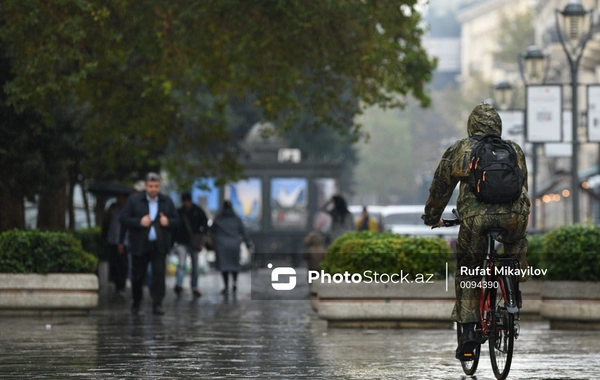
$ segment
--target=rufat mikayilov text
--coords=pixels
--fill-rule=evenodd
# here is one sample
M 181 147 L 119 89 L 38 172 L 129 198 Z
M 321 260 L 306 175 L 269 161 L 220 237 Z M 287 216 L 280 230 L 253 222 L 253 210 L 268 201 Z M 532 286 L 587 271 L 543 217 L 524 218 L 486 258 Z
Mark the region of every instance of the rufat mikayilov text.
M 329 274 L 324 271 L 308 270 L 308 282 L 311 283 L 314 281 L 320 281 L 320 283 L 377 283 L 416 283 L 425 284 L 434 283 L 434 274 L 422 273 L 417 273 L 412 275 L 408 272 L 400 271 L 400 273 L 386 274 L 388 273 L 379 273 L 375 271 L 367 270 L 361 273 L 350 273 L 346 271 L 342 273 Z
M 524 277 L 528 276 L 538 276 L 547 274 L 547 269 L 543 269 L 535 268 L 532 266 L 524 269 L 518 268 L 514 268 L 506 266 L 501 266 L 499 267 L 495 267 L 495 275 L 499 275 L 518 276 Z M 491 275 L 489 267 L 485 268 L 478 267 L 474 268 L 460 267 L 460 276 L 475 276 L 479 275 L 483 276 L 487 275 Z

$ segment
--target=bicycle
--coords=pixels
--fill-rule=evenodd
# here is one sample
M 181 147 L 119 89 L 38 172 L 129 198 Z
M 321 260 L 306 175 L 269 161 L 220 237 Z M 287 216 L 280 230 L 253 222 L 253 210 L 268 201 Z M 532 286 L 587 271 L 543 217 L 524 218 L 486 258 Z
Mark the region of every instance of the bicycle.
M 480 320 L 475 330 L 479 343 L 472 354 L 472 358 L 467 360 L 461 360 L 462 369 L 466 375 L 472 375 L 477 371 L 481 350 L 481 345 L 488 341 L 490 356 L 493 372 L 498 380 L 506 379 L 510 370 L 513 355 L 514 341 L 518 338 L 520 330 L 519 325 L 515 320 L 519 321 L 519 310 L 522 306 L 521 294 L 519 288 L 519 280 L 516 269 L 520 269 L 519 261 L 513 256 L 500 256 L 496 250 L 495 243 L 500 235 L 506 231 L 502 229 L 492 229 L 487 231 L 487 252 L 482 266 L 484 274 L 479 282 L 473 281 L 466 281 L 462 285 L 480 288 L 480 301 L 479 310 Z M 445 228 L 461 224 L 457 211 L 452 210 L 457 219 L 442 219 Z M 463 332 L 461 324 L 457 322 L 457 338 L 459 342 Z

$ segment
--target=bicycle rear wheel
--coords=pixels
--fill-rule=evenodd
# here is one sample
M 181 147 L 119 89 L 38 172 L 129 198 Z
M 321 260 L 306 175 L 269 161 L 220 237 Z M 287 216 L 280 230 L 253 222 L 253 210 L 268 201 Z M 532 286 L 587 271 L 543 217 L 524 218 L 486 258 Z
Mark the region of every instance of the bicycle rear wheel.
M 492 316 L 491 331 L 489 339 L 489 343 L 490 357 L 493 371 L 497 380 L 502 380 L 506 379 L 510 370 L 512 359 L 514 344 L 515 332 L 514 315 L 507 311 L 503 297 L 503 293 L 499 289 L 493 291 L 491 295 L 492 299 L 495 300 Z
M 474 356 L 473 360 L 464 360 L 466 361 L 461 360 L 461 366 L 463 370 L 466 375 L 473 375 L 476 371 L 478 366 L 480 355 L 481 345 L 478 345 L 474 352 Z M 457 322 L 457 342 L 459 341 L 462 334 L 462 324 Z

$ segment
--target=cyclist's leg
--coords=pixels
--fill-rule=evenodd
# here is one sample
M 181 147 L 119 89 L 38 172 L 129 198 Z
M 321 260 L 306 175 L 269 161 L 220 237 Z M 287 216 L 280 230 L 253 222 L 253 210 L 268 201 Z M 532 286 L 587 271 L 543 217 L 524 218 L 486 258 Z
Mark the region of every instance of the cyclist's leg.
M 462 323 L 479 322 L 479 305 L 480 289 L 472 286 L 465 286 L 469 281 L 478 283 L 482 277 L 480 274 L 461 274 L 461 271 L 474 270 L 478 267 L 482 268 L 483 261 L 487 247 L 487 237 L 481 232 L 482 217 L 477 216 L 468 218 L 462 219 L 457 242 L 457 265 L 455 279 L 456 302 L 452 315 L 452 319 L 457 322 Z
M 475 327 L 480 320 L 479 311 L 479 301 L 481 289 L 475 285 L 482 279 L 481 272 L 477 273 L 476 268 L 482 269 L 483 260 L 487 246 L 487 238 L 480 231 L 481 218 L 477 217 L 462 219 L 457 242 L 457 266 L 455 279 L 456 301 L 452 316 L 453 320 L 459 323 L 461 331 L 455 357 L 463 362 L 478 355 L 479 340 L 476 335 Z
M 528 266 L 526 255 L 528 244 L 526 237 L 526 231 L 528 219 L 527 216 L 514 213 L 498 215 L 498 222 L 502 228 L 506 229 L 507 233 L 502 235 L 499 240 L 504 244 L 504 252 L 508 255 L 514 255 L 518 260 L 521 268 L 525 270 Z M 521 282 L 529 280 L 531 278 L 520 278 Z

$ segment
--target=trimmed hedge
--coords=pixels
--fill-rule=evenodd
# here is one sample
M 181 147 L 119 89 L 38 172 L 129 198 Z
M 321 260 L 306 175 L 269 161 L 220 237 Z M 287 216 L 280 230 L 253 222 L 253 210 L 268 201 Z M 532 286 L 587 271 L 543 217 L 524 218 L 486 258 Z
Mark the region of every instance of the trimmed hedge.
M 545 234 L 542 243 L 542 255 L 540 267 L 549 269 L 545 278 L 546 280 L 563 281 L 600 281 L 600 228 L 590 225 L 579 224 L 560 226 Z
M 442 238 L 405 237 L 390 233 L 352 232 L 341 236 L 330 246 L 321 265 L 324 271 L 332 274 L 337 273 L 360 273 L 369 270 L 380 273 L 390 274 L 403 272 L 412 274 L 407 278 L 414 279 L 414 274 L 434 274 L 437 279 L 444 278 L 447 261 L 450 265 L 449 271 L 454 272 L 453 254 L 452 250 Z
M 536 234 L 534 235 L 528 235 L 527 238 L 528 242 L 527 255 L 526 254 L 528 264 L 537 268 L 541 268 L 542 257 L 543 253 L 543 248 L 542 244 L 544 239 L 544 234 Z
M 37 273 L 41 274 L 52 273 L 93 273 L 97 264 L 97 258 L 82 249 L 81 242 L 69 233 L 62 232 L 10 230 L 0 234 L 0 273 Z
M 81 245 L 85 251 L 90 253 L 97 257 L 99 260 L 103 260 L 108 261 L 109 259 L 107 252 L 107 245 L 106 241 L 102 236 L 100 227 L 89 228 L 79 229 L 74 231 L 70 231 L 77 239 L 81 241 Z

